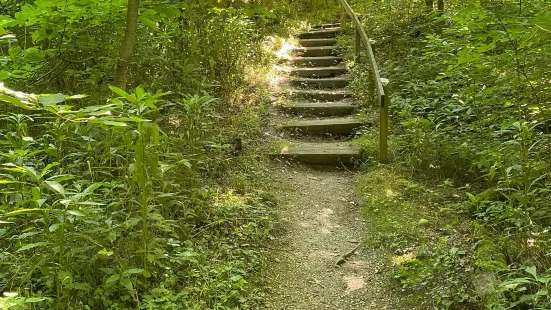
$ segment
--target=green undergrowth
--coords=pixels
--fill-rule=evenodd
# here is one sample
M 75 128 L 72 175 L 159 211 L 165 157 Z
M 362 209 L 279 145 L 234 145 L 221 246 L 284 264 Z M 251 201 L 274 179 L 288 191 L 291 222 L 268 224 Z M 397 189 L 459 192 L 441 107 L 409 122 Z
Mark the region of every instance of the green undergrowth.
M 444 1 L 444 11 L 437 11 L 433 1 L 419 2 L 404 1 L 376 2 L 354 0 L 350 3 L 358 13 L 372 41 L 381 76 L 390 79 L 390 166 L 366 167 L 366 174 L 377 178 L 377 170 L 401 181 L 378 180 L 384 184 L 398 187 L 404 200 L 373 194 L 372 189 L 384 193 L 377 183 L 360 191 L 366 199 L 366 214 L 377 219 L 378 205 L 387 205 L 389 224 L 382 218 L 371 222 L 373 232 L 380 245 L 386 246 L 395 259 L 394 280 L 412 300 L 412 304 L 425 309 L 549 309 L 551 305 L 550 285 L 551 263 L 549 215 L 550 196 L 549 127 L 549 77 L 548 73 L 550 44 L 550 6 L 538 1 L 516 2 Z M 368 102 L 374 91 L 369 88 L 370 73 L 364 53 L 360 64 L 353 63 L 354 41 L 350 31 L 339 39 L 351 70 L 351 89 L 361 103 Z M 354 143 L 373 155 L 377 152 L 377 128 L 361 133 Z M 412 247 L 411 254 L 396 260 L 396 256 L 403 256 L 402 247 Z M 371 203 L 368 195 L 376 195 Z
M 508 264 L 502 248 L 493 240 L 497 237 L 475 224 L 468 218 L 468 206 L 465 202 L 465 188 L 457 188 L 450 179 L 439 180 L 414 178 L 411 173 L 398 165 L 391 165 L 370 167 L 358 178 L 356 186 L 357 192 L 363 199 L 363 214 L 369 229 L 368 243 L 374 246 L 384 248 L 388 254 L 389 263 L 392 267 L 393 282 L 403 291 L 409 305 L 424 309 L 443 308 L 441 309 L 482 309 L 479 302 L 492 300 L 495 296 L 496 272 Z
M 3 119 L 7 125 L 2 133 L 0 179 L 2 190 L 0 197 L 0 262 L 4 267 L 0 271 L 3 294 L 0 303 L 2 309 L 255 309 L 263 296 L 255 283 L 267 256 L 261 245 L 267 240 L 272 224 L 272 211 L 276 200 L 265 177 L 265 164 L 247 141 L 259 131 L 252 121 L 260 115 L 246 107 L 221 122 L 211 113 L 220 108 L 217 100 L 207 97 L 167 98 L 170 94 L 149 94 L 139 87 L 132 94 L 111 86 L 117 96 L 104 105 L 77 107 L 83 96 L 31 95 L 2 88 L 3 96 L 14 106 L 13 113 L 4 113 Z M 240 145 L 221 134 L 235 131 L 241 133 L 245 145 Z
M 278 199 L 274 194 L 275 183 L 268 179 L 267 163 L 261 151 L 268 146 L 264 125 L 269 111 L 271 78 L 276 64 L 275 52 L 289 42 L 288 35 L 324 20 L 335 20 L 335 2 L 327 0 L 283 1 L 198 1 L 173 3 L 152 1 L 79 1 L 57 2 L 37 0 L 25 5 L 9 4 L 0 19 L 1 51 L 6 63 L 0 74 L 0 196 L 0 309 L 261 309 L 264 296 L 260 281 L 269 255 L 264 246 L 270 238 Z M 137 25 L 135 50 L 127 64 L 124 83 L 113 76 L 117 68 L 126 62 L 119 59 L 128 3 L 141 3 Z

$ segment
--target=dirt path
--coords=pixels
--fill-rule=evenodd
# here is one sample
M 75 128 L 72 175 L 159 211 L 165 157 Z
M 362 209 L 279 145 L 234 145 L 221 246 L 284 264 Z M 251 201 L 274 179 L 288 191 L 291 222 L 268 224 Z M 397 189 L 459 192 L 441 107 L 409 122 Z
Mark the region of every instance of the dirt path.
M 289 189 L 281 194 L 287 199 L 287 205 L 280 213 L 281 223 L 277 228 L 278 233 L 275 246 L 278 250 L 274 251 L 267 276 L 267 283 L 269 298 L 266 309 L 340 309 L 345 310 L 362 309 L 401 309 L 395 306 L 386 286 L 387 279 L 384 275 L 384 268 L 380 254 L 374 249 L 366 248 L 363 243 L 355 254 L 343 266 L 337 266 L 336 262 L 341 255 L 348 252 L 365 239 L 367 231 L 360 215 L 360 206 L 353 190 L 354 173 L 326 167 L 318 169 L 294 163 L 289 165 L 282 164 L 273 170 L 275 178 L 288 183 Z

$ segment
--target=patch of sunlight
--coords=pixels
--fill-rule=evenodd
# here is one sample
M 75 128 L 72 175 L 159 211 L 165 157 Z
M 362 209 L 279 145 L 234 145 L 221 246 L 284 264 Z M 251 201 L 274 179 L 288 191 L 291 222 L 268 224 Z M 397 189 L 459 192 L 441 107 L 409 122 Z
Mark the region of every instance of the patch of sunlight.
M 271 89 L 276 93 L 279 93 L 285 83 L 288 79 L 288 74 L 292 68 L 282 63 L 287 60 L 291 60 L 294 47 L 295 48 L 296 44 L 293 38 L 287 39 L 280 37 L 267 36 L 263 43 L 263 48 L 265 52 L 273 55 L 280 61 L 278 64 L 274 64 L 268 68 L 266 76 L 266 82 Z
M 410 252 L 400 256 L 393 256 L 392 261 L 395 265 L 399 265 L 412 261 L 416 258 L 416 254 L 414 252 Z
M 245 204 L 249 198 L 246 196 L 241 195 L 237 194 L 232 190 L 230 190 L 226 192 L 216 196 L 213 205 L 217 207 L 218 206 L 228 204 Z
M 531 238 L 530 236 L 527 240 L 527 243 L 528 247 L 539 247 L 537 240 L 540 235 L 544 234 L 544 235 L 548 233 L 550 229 L 546 229 L 540 232 L 531 232 Z
M 288 74 L 291 70 L 289 67 L 277 65 L 273 65 L 273 68 L 268 75 L 267 80 L 270 88 L 274 90 L 275 92 L 279 92 L 284 84 L 288 79 Z
M 295 47 L 292 43 L 285 39 L 282 39 L 281 46 L 276 52 L 275 50 L 275 54 L 278 59 L 291 60 L 292 60 L 292 52 Z
M 181 126 L 182 120 L 180 117 L 173 116 L 169 116 L 168 121 L 170 125 L 176 128 L 179 128 Z

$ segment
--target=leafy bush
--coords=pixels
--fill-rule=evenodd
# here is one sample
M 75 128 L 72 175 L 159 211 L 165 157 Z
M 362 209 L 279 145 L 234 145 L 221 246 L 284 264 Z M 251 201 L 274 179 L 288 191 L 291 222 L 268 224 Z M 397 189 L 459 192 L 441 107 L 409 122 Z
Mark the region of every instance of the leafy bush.
M 3 186 L 1 205 L 2 264 L 8 266 L 0 274 L 0 282 L 6 291 L 17 293 L 20 297 L 10 297 L 1 301 L 16 309 L 18 304 L 36 303 L 38 307 L 63 309 L 77 307 L 129 309 L 143 303 L 150 306 L 160 302 L 156 296 L 162 287 L 169 288 L 179 297 L 175 300 L 165 297 L 176 302 L 178 308 L 221 308 L 236 305 L 247 306 L 255 301 L 244 298 L 253 292 L 247 279 L 263 264 L 261 251 L 253 249 L 253 245 L 266 236 L 270 227 L 266 204 L 260 198 L 217 194 L 208 186 L 199 187 L 197 173 L 206 166 L 194 152 L 206 146 L 204 135 L 215 132 L 213 123 L 199 119 L 204 109 L 214 101 L 208 98 L 193 97 L 182 100 L 188 111 L 185 116 L 165 114 L 166 118 L 182 122 L 189 146 L 187 156 L 170 151 L 171 139 L 152 119 L 160 111 L 159 107 L 167 93 L 149 94 L 139 86 L 133 94 L 111 87 L 121 97 L 111 100 L 105 105 L 76 109 L 64 102 L 68 100 L 83 100 L 81 96 L 45 95 L 35 96 L 3 88 L 2 99 L 27 110 L 19 110 L 21 114 L 4 114 L 7 130 L 2 132 L 0 180 Z M 195 184 L 194 190 L 185 189 L 186 181 Z
M 376 3 L 357 0 L 352 4 L 362 15 L 368 32 L 375 42 L 375 53 L 383 75 L 391 80 L 392 103 L 391 107 L 395 159 L 419 176 L 453 180 L 456 184 L 466 184 L 470 220 L 476 223 L 472 227 L 483 227 L 488 232 L 478 236 L 482 241 L 501 245 L 500 253 L 507 261 L 498 268 L 489 271 L 505 283 L 518 277 L 518 270 L 525 270 L 529 266 L 536 266 L 538 270 L 547 270 L 551 265 L 549 254 L 549 177 L 550 164 L 549 151 L 548 105 L 550 101 L 548 75 L 550 42 L 550 7 L 538 1 L 516 2 L 445 1 L 446 8 L 443 12 L 433 11 L 420 2 L 396 1 L 389 3 Z M 467 290 L 471 300 L 499 309 L 512 307 L 547 308 L 545 297 L 537 295 L 536 284 L 531 284 L 514 291 L 496 293 L 481 300 Z M 476 280 L 465 278 L 456 285 L 458 289 Z M 362 81 L 362 74 L 353 72 L 358 83 Z M 367 149 L 373 147 L 360 137 L 359 144 L 365 143 Z M 441 294 L 433 293 L 432 298 L 441 300 Z M 425 265 L 411 267 L 423 270 Z

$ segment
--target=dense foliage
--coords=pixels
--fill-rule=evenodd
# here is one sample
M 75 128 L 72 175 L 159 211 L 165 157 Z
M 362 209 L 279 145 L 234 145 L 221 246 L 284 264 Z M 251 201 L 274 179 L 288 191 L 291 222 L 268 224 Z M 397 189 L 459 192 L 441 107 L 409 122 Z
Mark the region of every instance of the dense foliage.
M 183 1 L 127 0 L 0 0 L 0 102 L 0 292 L 0 309 L 238 309 L 257 308 L 259 293 L 254 286 L 255 276 L 263 265 L 265 254 L 259 245 L 268 235 L 270 228 L 270 207 L 274 201 L 261 185 L 250 186 L 262 173 L 262 163 L 252 150 L 259 130 L 263 102 L 267 94 L 264 77 L 271 65 L 263 38 L 277 27 L 285 26 L 290 18 L 322 2 L 194 0 Z
M 551 231 L 549 223 L 551 195 L 551 168 L 549 123 L 551 98 L 551 5 L 546 1 L 443 1 L 445 10 L 437 10 L 435 1 L 402 1 L 378 2 L 358 0 L 352 2 L 355 9 L 360 13 L 370 36 L 374 40 L 376 55 L 383 75 L 391 80 L 394 161 L 401 163 L 414 175 L 443 180 L 466 192 L 465 203 L 450 205 L 470 219 L 472 232 L 460 245 L 471 247 L 460 250 L 438 249 L 442 245 L 433 245 L 434 255 L 430 254 L 401 268 L 396 276 L 405 288 L 412 289 L 433 299 L 433 306 L 457 309 L 485 307 L 492 309 L 548 309 L 551 305 L 551 296 L 548 292 L 551 263 L 550 249 Z M 360 96 L 366 70 L 356 70 L 354 84 Z M 437 203 L 436 208 L 451 207 Z

